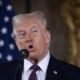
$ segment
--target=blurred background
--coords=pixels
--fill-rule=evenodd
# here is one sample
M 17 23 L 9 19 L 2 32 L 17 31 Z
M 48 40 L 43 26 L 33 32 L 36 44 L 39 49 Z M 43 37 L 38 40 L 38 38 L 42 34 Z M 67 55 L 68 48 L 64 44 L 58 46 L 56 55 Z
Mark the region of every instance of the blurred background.
M 28 13 L 30 12 L 39 10 L 44 12 L 47 19 L 48 25 L 49 26 L 47 26 L 50 31 L 52 36 L 51 40 L 50 51 L 57 59 L 62 60 L 69 63 L 77 66 L 80 67 L 80 0 L 0 0 L 0 63 L 7 61 L 10 61 L 16 59 L 17 55 L 18 56 L 14 46 L 12 42 L 11 36 L 12 32 L 11 25 L 11 18 L 12 18 L 14 14 L 12 9 L 13 9 L 9 2 L 11 1 L 13 5 L 14 9 L 14 10 L 16 13 L 17 14 Z
M 16 14 L 25 13 L 27 13 L 38 10 L 39 12 L 39 10 L 43 11 L 46 15 L 46 16 L 48 23 L 48 27 L 52 35 L 51 44 L 50 49 L 54 56 L 58 59 L 63 60 L 67 62 L 75 65 L 80 67 L 80 0 L 12 0 L 13 5 L 16 11 Z

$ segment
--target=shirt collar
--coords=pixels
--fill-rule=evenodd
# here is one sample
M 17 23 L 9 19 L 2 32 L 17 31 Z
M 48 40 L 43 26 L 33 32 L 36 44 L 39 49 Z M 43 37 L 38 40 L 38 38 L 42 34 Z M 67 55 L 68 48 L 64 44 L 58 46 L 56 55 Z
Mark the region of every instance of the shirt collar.
M 50 57 L 49 50 L 48 53 L 38 64 L 38 65 L 44 73 L 46 72 L 48 65 Z
M 24 59 L 24 70 L 23 71 L 25 72 L 29 70 L 29 69 L 33 64 L 29 61 L 26 59 Z
M 48 53 L 38 64 L 38 65 L 44 73 L 46 72 L 48 65 L 50 57 L 49 50 Z M 33 64 L 31 62 L 26 59 L 24 59 L 24 70 L 23 71 L 25 72 L 29 70 L 29 69 Z

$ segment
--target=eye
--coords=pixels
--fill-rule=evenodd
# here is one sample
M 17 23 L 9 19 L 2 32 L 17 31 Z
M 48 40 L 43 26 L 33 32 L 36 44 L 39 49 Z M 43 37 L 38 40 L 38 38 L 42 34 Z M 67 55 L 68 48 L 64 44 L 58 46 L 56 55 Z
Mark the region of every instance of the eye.
M 19 31 L 21 32 L 18 32 L 18 37 L 20 38 L 24 38 L 26 34 L 27 33 L 23 31 Z
M 33 27 L 32 32 L 38 32 L 38 29 L 34 28 Z

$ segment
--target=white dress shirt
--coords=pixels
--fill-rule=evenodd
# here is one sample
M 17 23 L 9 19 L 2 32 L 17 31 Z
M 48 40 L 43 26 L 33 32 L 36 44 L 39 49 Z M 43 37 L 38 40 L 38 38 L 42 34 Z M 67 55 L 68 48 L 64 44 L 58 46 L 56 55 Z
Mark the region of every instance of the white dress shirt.
M 45 80 L 46 76 L 46 73 L 49 61 L 50 57 L 49 51 L 48 53 L 45 57 L 45 58 L 41 60 L 38 64 L 38 66 L 42 69 L 37 71 L 36 72 L 38 80 Z M 24 59 L 24 68 L 22 74 L 22 80 L 28 80 L 30 75 L 32 71 L 31 69 L 30 71 L 30 68 L 33 64 L 26 59 Z

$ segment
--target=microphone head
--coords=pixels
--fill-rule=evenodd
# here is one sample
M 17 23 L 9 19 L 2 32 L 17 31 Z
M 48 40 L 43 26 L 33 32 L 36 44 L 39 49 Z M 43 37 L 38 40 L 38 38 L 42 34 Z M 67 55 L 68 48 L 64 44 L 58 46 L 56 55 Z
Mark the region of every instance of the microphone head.
M 22 49 L 20 52 L 20 59 L 23 59 L 28 58 L 29 54 L 29 51 L 26 49 Z

